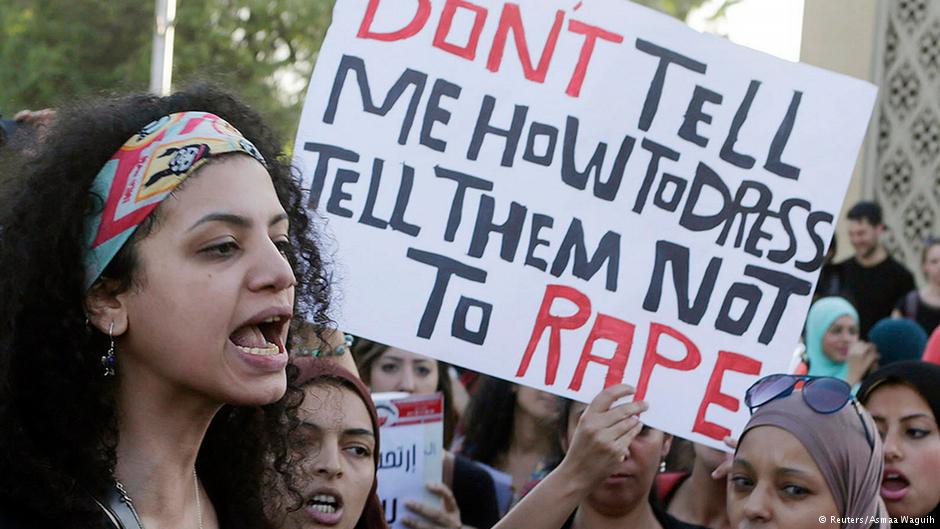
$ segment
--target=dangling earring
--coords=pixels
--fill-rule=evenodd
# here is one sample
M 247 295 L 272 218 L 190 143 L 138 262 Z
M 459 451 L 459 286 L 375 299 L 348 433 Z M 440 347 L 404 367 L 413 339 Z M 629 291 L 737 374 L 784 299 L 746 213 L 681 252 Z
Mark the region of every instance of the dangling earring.
M 104 371 L 103 375 L 106 377 L 110 377 L 115 375 L 115 369 L 114 369 L 116 362 L 115 349 L 113 335 L 113 320 L 109 327 L 109 348 L 106 354 L 101 356 L 100 360 Z
M 662 459 L 659 466 L 659 473 L 662 473 L 666 472 L 667 467 L 665 459 Z

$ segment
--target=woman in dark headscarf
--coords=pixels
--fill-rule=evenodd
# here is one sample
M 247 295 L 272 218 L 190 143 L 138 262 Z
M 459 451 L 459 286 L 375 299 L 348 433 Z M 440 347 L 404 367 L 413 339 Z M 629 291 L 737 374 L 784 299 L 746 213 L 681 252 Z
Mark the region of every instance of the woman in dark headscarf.
M 881 494 L 892 517 L 901 521 L 901 517 L 921 518 L 920 525 L 931 525 L 940 519 L 940 431 L 937 419 L 940 415 L 940 366 L 920 361 L 908 361 L 893 364 L 878 370 L 865 380 L 857 395 L 871 412 L 884 442 L 885 467 L 881 489 Z M 905 527 L 899 523 L 892 527 Z
M 302 439 L 298 440 L 299 451 L 296 462 L 299 473 L 293 476 L 295 495 L 288 494 L 285 486 L 278 487 L 281 497 L 272 499 L 268 509 L 281 513 L 283 529 L 304 529 L 328 526 L 338 529 L 388 529 L 378 496 L 376 475 L 379 457 L 379 428 L 376 410 L 368 390 L 356 376 L 341 366 L 327 359 L 302 358 L 294 361 L 301 371 L 297 381 L 304 391 L 304 400 L 299 409 Z
M 806 391 L 791 391 L 799 377 L 792 377 L 777 386 L 777 395 L 749 401 L 749 406 L 759 406 L 742 433 L 728 477 L 728 511 L 732 526 L 771 524 L 781 529 L 803 529 L 809 527 L 852 529 L 887 528 L 887 512 L 878 495 L 883 463 L 882 448 L 871 418 L 851 397 L 849 386 L 843 382 L 844 400 L 836 411 L 822 414 L 812 407 Z M 828 377 L 816 380 L 833 381 Z M 834 393 L 826 390 L 827 397 Z

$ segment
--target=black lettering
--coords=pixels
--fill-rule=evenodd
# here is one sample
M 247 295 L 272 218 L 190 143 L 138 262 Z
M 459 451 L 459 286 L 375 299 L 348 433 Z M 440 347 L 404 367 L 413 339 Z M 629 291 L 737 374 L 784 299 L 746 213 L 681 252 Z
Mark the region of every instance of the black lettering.
M 530 230 L 529 242 L 525 261 L 525 265 L 534 267 L 542 271 L 547 270 L 547 262 L 541 258 L 535 257 L 534 252 L 540 246 L 548 246 L 549 241 L 539 238 L 539 233 L 543 227 L 552 228 L 554 220 L 551 216 L 536 213 L 532 215 L 532 224 Z
M 501 224 L 493 223 L 495 205 L 495 201 L 492 196 L 484 194 L 481 198 L 475 225 L 469 249 L 468 255 L 478 258 L 483 256 L 489 240 L 489 234 L 494 232 L 502 234 L 502 241 L 500 253 L 500 257 L 507 262 L 513 262 L 518 246 L 527 211 L 527 208 L 516 202 L 512 202 L 507 220 Z
M 401 184 L 398 191 L 395 204 L 389 224 L 393 230 L 401 232 L 416 238 L 420 231 L 420 227 L 409 223 L 404 220 L 404 216 L 409 202 L 414 179 L 414 169 L 407 165 L 403 165 Z
M 746 120 L 751 105 L 761 83 L 760 81 L 752 80 L 750 83 L 745 96 L 734 117 L 727 137 L 720 151 L 720 158 L 725 161 L 741 168 L 750 169 L 754 166 L 755 160 L 753 157 L 735 152 L 733 147 L 737 141 L 740 130 Z
M 712 116 L 703 112 L 703 107 L 706 102 L 717 104 L 721 103 L 723 99 L 722 95 L 700 86 L 696 85 L 693 94 L 686 111 L 683 122 L 678 132 L 679 136 L 684 139 L 701 147 L 706 147 L 709 139 L 698 134 L 697 126 L 700 121 L 709 125 L 712 121 Z
M 491 191 L 493 188 L 493 183 L 487 180 L 460 172 L 447 169 L 440 166 L 435 166 L 435 175 L 440 178 L 450 179 L 456 182 L 457 186 L 451 206 L 445 231 L 445 240 L 449 242 L 453 242 L 458 228 L 462 219 L 462 213 L 466 190 L 470 188 L 486 191 Z
M 493 96 L 486 95 L 483 100 L 482 107 L 473 134 L 467 155 L 468 160 L 477 160 L 485 137 L 490 134 L 506 138 L 506 145 L 502 157 L 501 166 L 512 167 L 513 162 L 528 110 L 526 106 L 516 105 L 511 124 L 509 129 L 501 129 L 490 125 L 496 100 Z
M 441 123 L 445 125 L 449 123 L 451 117 L 451 113 L 440 106 L 440 99 L 444 96 L 454 99 L 459 98 L 462 87 L 439 78 L 434 84 L 431 91 L 424 116 L 422 126 L 420 133 L 420 143 L 438 152 L 444 152 L 446 148 L 446 142 L 440 139 L 432 137 L 432 130 L 435 123 Z
M 795 263 L 797 269 L 807 272 L 812 272 L 819 268 L 823 263 L 825 259 L 825 252 L 824 248 L 825 244 L 821 236 L 814 229 L 817 224 L 824 223 L 832 225 L 833 217 L 831 214 L 824 212 L 813 212 L 809 214 L 806 222 L 806 226 L 810 236 L 816 249 L 815 257 L 809 261 L 799 261 Z
M 340 95 L 343 89 L 347 75 L 351 70 L 355 73 L 364 111 L 385 117 L 409 86 L 414 88 L 402 125 L 398 140 L 399 144 L 404 145 L 414 122 L 417 110 L 427 79 L 427 74 L 407 68 L 386 95 L 381 107 L 376 105 L 373 101 L 363 59 L 354 56 L 343 55 L 339 64 L 323 119 L 324 123 L 330 124 L 334 122 Z
M 656 176 L 659 170 L 659 165 L 660 159 L 664 157 L 673 161 L 678 161 L 680 157 L 680 153 L 665 146 L 648 139 L 644 138 L 641 143 L 641 147 L 651 153 L 651 158 L 649 164 L 634 205 L 632 211 L 636 213 L 642 213 L 644 207 Z
M 620 235 L 614 231 L 609 231 L 603 235 L 592 257 L 588 261 L 583 228 L 580 219 L 574 217 L 561 244 L 550 271 L 553 276 L 558 277 L 566 270 L 570 259 L 572 250 L 574 250 L 574 262 L 572 275 L 588 282 L 606 262 L 607 269 L 605 288 L 616 293 L 619 271 L 620 243 Z
M 724 245 L 736 218 L 740 215 L 740 222 L 734 245 L 735 248 L 741 247 L 746 227 L 747 216 L 752 213 L 766 211 L 772 200 L 772 192 L 767 186 L 759 182 L 751 180 L 744 180 L 739 187 L 734 198 L 732 207 L 719 236 L 716 242 L 720 245 Z M 756 203 L 752 206 L 744 206 L 743 203 L 749 190 L 755 190 L 759 194 Z
M 350 194 L 343 191 L 343 186 L 347 183 L 354 183 L 358 181 L 359 173 L 348 169 L 338 169 L 334 179 L 330 198 L 327 203 L 326 212 L 342 217 L 351 218 L 354 212 L 341 206 L 341 202 L 352 198 Z
M 374 159 L 371 178 L 366 200 L 363 211 L 358 222 L 367 225 L 384 230 L 387 226 L 387 222 L 374 216 L 374 210 L 378 195 L 381 183 L 381 177 L 384 166 L 384 160 L 378 158 Z
M 790 295 L 806 296 L 811 292 L 811 284 L 806 281 L 785 273 L 764 268 L 753 265 L 746 265 L 744 275 L 758 279 L 765 283 L 778 288 L 778 292 L 758 339 L 759 343 L 768 344 L 773 339 L 780 320 L 786 308 Z
M 322 193 L 328 168 L 329 161 L 334 158 L 351 162 L 358 162 L 360 158 L 358 154 L 353 151 L 326 144 L 310 142 L 304 143 L 304 150 L 311 152 L 319 153 L 317 163 L 312 180 L 311 188 L 308 200 L 308 207 L 312 210 L 317 210 L 320 197 Z
M 786 250 L 772 250 L 768 251 L 767 257 L 770 261 L 780 264 L 785 263 L 792 259 L 796 253 L 797 249 L 797 242 L 789 215 L 791 208 L 798 207 L 811 211 L 811 205 L 807 200 L 792 198 L 786 200 L 781 204 L 779 216 L 783 227 L 788 236 L 789 244 Z
M 426 307 L 419 324 L 417 337 L 428 339 L 432 336 L 437 321 L 451 276 L 455 275 L 464 279 L 479 283 L 485 283 L 487 275 L 485 270 L 476 268 L 447 257 L 409 247 L 406 254 L 408 258 L 433 267 L 437 268 L 435 281 L 427 302 Z
M 709 262 L 695 298 L 694 302 L 690 303 L 690 253 L 688 248 L 665 240 L 659 240 L 656 244 L 655 260 L 653 273 L 648 290 L 643 303 L 643 309 L 652 312 L 658 311 L 661 301 L 666 265 L 671 264 L 673 285 L 677 300 L 678 316 L 681 321 L 691 324 L 696 325 L 701 321 L 707 309 L 723 259 L 714 256 Z
M 800 173 L 800 169 L 781 161 L 781 157 L 793 128 L 797 111 L 799 107 L 802 95 L 801 91 L 795 91 L 788 108 L 787 112 L 776 133 L 770 146 L 767 162 L 764 167 L 770 172 L 789 179 L 797 180 Z
M 452 322 L 451 335 L 454 337 L 473 344 L 480 345 L 484 343 L 487 333 L 493 305 L 476 299 L 460 296 Z M 469 309 L 474 307 L 481 309 L 481 319 L 479 328 L 476 330 L 470 330 L 467 326 L 467 318 Z
M 685 205 L 679 221 L 680 225 L 691 231 L 709 231 L 725 221 L 727 217 L 734 212 L 728 207 L 731 200 L 730 191 L 718 175 L 705 164 L 700 162 L 697 167 L 695 176 Z M 722 207 L 718 212 L 711 215 L 702 215 L 694 213 L 694 209 L 698 202 L 705 187 L 712 188 L 722 196 Z
M 672 212 L 676 211 L 685 191 L 687 184 L 686 180 L 677 176 L 666 173 L 664 173 L 653 199 L 654 204 L 661 209 Z M 666 196 L 667 187 L 672 184 L 672 195 L 667 199 Z
M 771 240 L 772 238 L 771 234 L 763 231 L 763 223 L 769 218 L 776 218 L 776 213 L 768 211 L 761 211 L 758 215 L 748 234 L 744 247 L 744 251 L 759 258 L 763 256 L 763 251 L 756 247 L 762 239 Z
M 747 331 L 755 315 L 763 292 L 754 284 L 734 283 L 727 293 L 716 320 L 715 328 L 736 336 L 741 336 Z M 730 312 L 736 299 L 744 300 L 746 305 L 740 317 L 736 319 L 732 318 Z
M 673 63 L 703 75 L 706 71 L 706 65 L 673 51 L 656 45 L 642 39 L 637 39 L 635 45 L 638 50 L 657 57 L 660 59 L 644 103 L 638 126 L 642 131 L 648 131 L 655 115 L 660 101 L 668 66 Z
M 579 190 L 585 190 L 589 175 L 594 174 L 594 184 L 593 193 L 595 197 L 608 201 L 614 200 L 621 184 L 625 167 L 634 146 L 635 139 L 627 135 L 622 142 L 612 170 L 606 182 L 601 181 L 601 173 L 607 149 L 607 143 L 600 142 L 583 171 L 579 171 L 575 166 L 575 154 L 579 125 L 579 119 L 569 116 L 566 121 L 561 174 L 564 183 Z
M 558 129 L 553 126 L 537 122 L 533 122 L 530 126 L 525 150 L 523 155 L 523 159 L 528 162 L 544 166 L 550 166 L 553 160 L 554 151 L 556 146 L 558 134 Z M 546 136 L 548 141 L 544 154 L 539 155 L 534 152 L 536 139 L 539 136 Z

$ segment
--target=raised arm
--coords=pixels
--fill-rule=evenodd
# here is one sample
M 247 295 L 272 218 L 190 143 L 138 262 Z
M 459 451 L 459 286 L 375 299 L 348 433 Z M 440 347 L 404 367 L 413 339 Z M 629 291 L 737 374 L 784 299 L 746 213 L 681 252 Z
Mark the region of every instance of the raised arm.
M 496 525 L 494 529 L 559 529 L 581 502 L 595 487 L 608 477 L 612 469 L 628 455 L 630 444 L 643 427 L 636 415 L 647 409 L 647 403 L 640 401 L 612 407 L 617 400 L 634 393 L 634 389 L 626 385 L 616 385 L 608 388 L 597 395 L 580 418 L 569 448 L 561 464 L 530 492 Z

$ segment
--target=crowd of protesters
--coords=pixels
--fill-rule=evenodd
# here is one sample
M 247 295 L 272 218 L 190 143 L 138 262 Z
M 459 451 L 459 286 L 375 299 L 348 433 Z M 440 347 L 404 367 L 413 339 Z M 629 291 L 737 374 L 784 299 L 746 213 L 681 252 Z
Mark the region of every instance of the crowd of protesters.
M 129 95 L 18 117 L 42 126 L 26 147 L 0 151 L 0 528 L 298 528 L 379 529 L 388 526 L 377 493 L 380 429 L 370 391 L 444 396 L 444 464 L 440 479 L 426 485 L 437 503 L 409 502 L 404 525 L 418 529 L 780 528 L 837 527 L 854 529 L 936 523 L 940 515 L 940 365 L 940 282 L 940 240 L 925 241 L 922 262 L 925 284 L 917 290 L 912 274 L 885 250 L 881 210 L 872 202 L 859 203 L 847 214 L 853 257 L 824 267 L 805 326 L 803 358 L 794 373 L 767 375 L 740 397 L 752 414 L 740 437 L 725 439 L 729 452 L 690 443 L 642 424 L 645 401 L 613 405 L 634 392 L 629 385 L 610 386 L 587 405 L 449 366 L 437 360 L 363 338 L 347 337 L 330 323 L 331 277 L 320 255 L 320 241 L 285 153 L 260 116 L 229 94 L 200 84 L 169 96 Z M 667 468 L 671 452 L 688 456 L 681 468 Z

